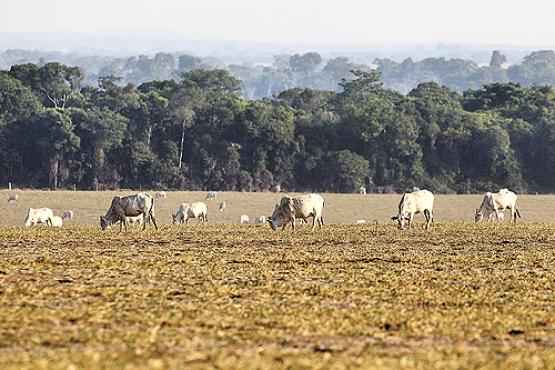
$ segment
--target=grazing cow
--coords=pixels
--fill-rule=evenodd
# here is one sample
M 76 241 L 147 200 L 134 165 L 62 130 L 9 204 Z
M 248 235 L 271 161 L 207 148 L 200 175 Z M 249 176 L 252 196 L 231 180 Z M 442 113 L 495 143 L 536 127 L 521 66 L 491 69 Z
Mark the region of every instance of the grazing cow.
M 74 216 L 74 212 L 71 210 L 65 210 L 62 216 L 63 221 L 64 220 L 73 220 Z
M 142 230 L 146 230 L 146 223 L 153 223 L 155 228 L 158 229 L 155 219 L 154 212 L 154 200 L 148 193 L 138 193 L 138 194 L 122 197 L 117 196 L 113 198 L 111 205 L 105 216 L 100 216 L 100 225 L 103 231 L 111 225 L 119 221 L 120 223 L 120 233 L 123 225 L 127 232 L 127 222 L 126 217 L 132 217 L 143 216 L 143 226 Z
M 195 202 L 190 205 L 186 203 L 182 203 L 177 210 L 175 214 L 172 214 L 173 224 L 179 223 L 182 224 L 184 223 L 187 224 L 189 219 L 197 218 L 200 223 L 208 222 L 207 215 L 207 205 L 202 202 Z
M 240 218 L 240 224 L 248 224 L 250 223 L 250 219 L 248 215 L 241 215 Z
M 267 220 L 266 216 L 260 216 L 256 218 L 255 223 L 256 224 L 264 224 L 268 221 Z
M 306 221 L 307 218 L 312 217 L 312 231 L 318 222 L 320 230 L 324 224 L 323 216 L 324 200 L 319 194 L 307 194 L 292 198 L 288 196 L 282 198 L 279 205 L 275 206 L 272 216 L 266 219 L 274 231 L 281 226 L 283 231 L 289 222 L 290 223 L 294 232 L 295 229 L 295 223 L 297 219 Z
M 364 195 L 368 194 L 367 193 L 367 190 L 365 186 L 361 186 L 359 189 L 359 194 Z
M 477 223 L 484 219 L 502 221 L 503 219 L 503 211 L 508 208 L 511 212 L 511 222 L 516 223 L 517 216 L 521 217 L 519 210 L 516 204 L 517 200 L 517 195 L 513 192 L 507 189 L 502 189 L 495 193 L 487 192 L 484 196 L 480 208 L 475 210 L 475 222 Z
M 226 209 L 226 202 L 224 201 L 220 203 L 219 207 L 219 211 L 222 212 Z
M 52 216 L 50 219 L 51 227 L 57 227 L 61 228 L 63 225 L 63 221 L 62 217 L 56 216 Z
M 155 198 L 158 199 L 166 199 L 167 197 L 167 195 L 165 191 L 160 191 L 155 193 Z
M 407 224 L 409 229 L 412 227 L 414 215 L 419 213 L 423 213 L 426 219 L 425 229 L 428 230 L 433 220 L 433 214 L 434 196 L 429 190 L 420 190 L 410 193 L 404 193 L 398 206 L 399 210 L 399 214 L 391 219 L 398 222 L 400 229 L 404 229 Z
M 213 200 L 217 198 L 217 192 L 214 191 L 210 191 L 207 193 L 206 200 Z
M 46 224 L 50 227 L 52 224 L 51 220 L 54 216 L 53 211 L 49 208 L 40 208 L 36 209 L 32 208 L 29 208 L 27 215 L 24 222 L 25 227 L 33 226 L 37 224 Z

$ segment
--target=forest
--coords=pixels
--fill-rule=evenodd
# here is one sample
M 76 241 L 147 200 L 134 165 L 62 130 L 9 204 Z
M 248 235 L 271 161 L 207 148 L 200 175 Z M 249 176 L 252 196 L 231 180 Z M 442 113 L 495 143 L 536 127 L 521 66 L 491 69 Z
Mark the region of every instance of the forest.
M 423 82 L 404 94 L 384 86 L 380 71 L 353 67 L 335 89 L 289 88 L 271 98 L 249 99 L 242 94 L 243 82 L 225 69 L 192 69 L 181 73 L 178 77 L 133 84 L 112 75 L 99 77 L 96 85 L 85 84 L 82 69 L 57 63 L 33 64 L 27 62 L 0 72 L 0 183 L 13 182 L 17 187 L 99 189 L 142 188 L 159 189 L 265 191 L 278 184 L 288 191 L 356 192 L 362 184 L 371 192 L 403 191 L 416 186 L 442 193 L 469 193 L 508 187 L 519 192 L 553 192 L 555 180 L 555 91 L 548 84 L 527 86 L 514 82 L 495 82 L 458 91 L 433 82 Z M 401 68 L 391 64 L 390 71 Z
M 373 59 L 370 55 L 335 54 L 327 55 L 316 52 L 307 52 L 299 54 L 279 54 L 259 60 L 255 59 L 241 62 L 230 58 L 203 57 L 184 53 L 169 53 L 159 52 L 153 55 L 143 55 L 123 57 L 101 56 L 27 50 L 6 50 L 0 54 L 0 69 L 8 70 L 14 65 L 32 63 L 40 66 L 53 62 L 81 68 L 82 86 L 97 86 L 98 79 L 107 76 L 118 76 L 117 85 L 124 86 L 130 83 L 137 86 L 147 82 L 159 80 L 180 80 L 183 73 L 198 69 L 225 69 L 234 77 L 240 80 L 241 95 L 251 100 L 274 97 L 284 91 L 295 88 L 308 88 L 318 90 L 341 91 L 340 81 L 352 79 L 351 70 L 369 71 L 375 68 L 381 75 L 381 80 L 385 87 L 406 94 L 423 82 L 434 82 L 461 93 L 469 89 L 478 89 L 483 85 L 498 82 L 515 82 L 524 86 L 555 85 L 555 52 L 551 50 L 541 50 L 524 53 L 521 57 L 494 49 L 488 62 L 461 58 L 427 57 L 415 60 L 409 57 L 400 60 L 379 55 Z

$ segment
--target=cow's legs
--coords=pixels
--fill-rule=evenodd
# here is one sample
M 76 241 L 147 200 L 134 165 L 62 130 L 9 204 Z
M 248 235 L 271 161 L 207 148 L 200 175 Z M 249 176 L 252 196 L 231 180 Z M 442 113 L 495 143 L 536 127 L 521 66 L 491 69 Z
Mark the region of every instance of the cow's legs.
M 408 221 L 408 228 L 409 230 L 412 229 L 413 225 L 414 214 L 412 213 L 410 213 L 408 217 L 409 218 Z
M 292 230 L 293 231 L 295 231 L 295 224 L 296 220 L 294 216 L 291 220 Z
M 425 229 L 427 230 L 429 229 L 432 218 L 431 212 L 430 211 L 426 209 L 425 211 L 424 209 L 424 215 L 426 220 Z
M 149 213 L 150 220 L 151 220 L 156 230 L 158 230 L 158 229 L 155 218 L 154 213 L 153 215 L 152 209 Z

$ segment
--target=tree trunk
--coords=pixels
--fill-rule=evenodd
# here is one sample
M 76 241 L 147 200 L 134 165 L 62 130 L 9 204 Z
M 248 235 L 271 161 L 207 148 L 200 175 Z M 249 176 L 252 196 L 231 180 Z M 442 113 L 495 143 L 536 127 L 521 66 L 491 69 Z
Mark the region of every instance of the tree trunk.
M 49 160 L 49 185 L 51 189 L 56 190 L 58 187 L 59 162 L 59 159 L 55 157 Z
M 98 178 L 101 177 L 101 171 L 104 166 L 105 160 L 105 155 L 104 148 L 99 144 L 95 144 L 94 151 L 94 167 L 93 169 L 94 173 L 93 186 L 98 186 L 98 182 L 99 183 L 103 182 Z
M 184 145 L 185 127 L 185 121 L 183 121 L 182 124 L 182 130 L 180 146 L 179 157 L 179 162 L 178 168 L 180 169 L 182 168 L 182 164 Z

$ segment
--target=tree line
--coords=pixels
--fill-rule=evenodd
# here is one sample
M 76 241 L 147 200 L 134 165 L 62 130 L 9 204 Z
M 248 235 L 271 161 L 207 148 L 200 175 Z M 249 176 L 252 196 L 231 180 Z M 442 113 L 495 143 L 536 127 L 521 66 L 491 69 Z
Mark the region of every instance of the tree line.
M 0 182 L 32 187 L 98 189 L 137 188 L 207 190 L 266 191 L 278 184 L 288 191 L 354 192 L 364 185 L 371 192 L 404 191 L 416 186 L 444 193 L 480 192 L 505 187 L 518 191 L 552 192 L 555 183 L 555 91 L 549 86 L 525 87 L 515 83 L 494 83 L 460 93 L 433 82 L 422 83 L 405 95 L 384 87 L 378 71 L 352 70 L 350 78 L 341 80 L 339 92 L 301 88 L 287 89 L 272 99 L 249 100 L 241 96 L 241 82 L 225 70 L 194 69 L 172 79 L 121 85 L 116 77 L 100 77 L 97 86 L 83 86 L 81 69 L 56 63 L 42 65 L 22 64 L 0 72 Z
M 551 50 L 539 50 L 526 55 L 520 63 L 507 65 L 507 57 L 499 51 L 493 51 L 488 65 L 482 65 L 472 60 L 457 58 L 448 59 L 436 57 L 423 59 L 418 61 L 408 58 L 400 62 L 387 58 L 363 59 L 364 63 L 356 63 L 343 56 L 326 59 L 317 52 L 275 55 L 272 62 L 261 65 L 250 63 L 228 63 L 213 57 L 200 57 L 187 54 L 158 53 L 152 56 L 142 55 L 122 58 L 90 56 L 20 50 L 8 50 L 0 54 L 0 69 L 9 69 L 12 65 L 23 64 L 28 62 L 42 66 L 50 62 L 57 62 L 81 68 L 82 74 L 82 86 L 97 86 L 98 79 L 107 76 L 118 76 L 117 85 L 124 86 L 131 83 L 137 86 L 150 81 L 171 80 L 180 81 L 182 74 L 198 69 L 212 70 L 221 69 L 228 70 L 233 77 L 239 79 L 242 96 L 249 99 L 273 98 L 284 91 L 295 88 L 307 88 L 318 90 L 341 91 L 340 81 L 352 79 L 351 70 L 371 71 L 371 65 L 380 72 L 382 81 L 385 87 L 406 94 L 422 83 L 432 81 L 461 93 L 470 89 L 478 89 L 485 84 L 513 82 L 526 86 L 547 85 L 555 85 L 555 52 Z

